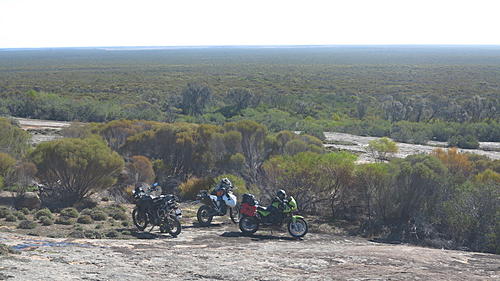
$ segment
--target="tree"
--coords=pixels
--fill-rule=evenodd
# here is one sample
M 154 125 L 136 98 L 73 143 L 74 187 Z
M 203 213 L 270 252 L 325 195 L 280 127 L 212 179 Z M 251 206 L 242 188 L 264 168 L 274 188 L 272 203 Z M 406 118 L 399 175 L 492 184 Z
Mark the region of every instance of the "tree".
M 364 164 L 357 166 L 355 174 L 357 187 L 360 189 L 365 209 L 366 214 L 368 217 L 368 230 L 373 231 L 373 219 L 378 219 L 385 220 L 387 212 L 386 208 L 388 201 L 388 196 L 390 192 L 391 180 L 391 176 L 389 172 L 389 164 L 383 163 L 372 163 L 368 164 Z
M 226 131 L 238 131 L 241 135 L 241 145 L 242 153 L 245 157 L 245 166 L 248 179 L 252 184 L 257 182 L 258 174 L 263 163 L 271 152 L 266 145 L 267 128 L 253 121 L 245 120 L 243 121 L 227 123 L 225 125 Z
M 16 159 L 11 156 L 8 154 L 0 152 L 0 176 L 6 179 L 10 177 L 14 170 L 16 162 Z
M 353 180 L 354 164 L 357 156 L 345 152 L 322 154 L 310 152 L 303 152 L 294 155 L 276 156 L 267 161 L 263 166 L 267 183 L 273 190 L 279 188 L 287 190 L 298 199 L 301 209 L 307 212 L 318 213 L 324 213 L 330 211 L 334 216 L 339 207 L 343 207 L 344 200 L 348 197 L 348 188 Z
M 470 175 L 472 171 L 472 164 L 469 160 L 467 154 L 459 152 L 456 148 L 452 148 L 445 150 L 440 148 L 433 150 L 432 154 L 436 157 L 447 167 L 448 171 L 452 178 L 452 181 L 456 183 L 463 183 Z
M 254 95 L 250 90 L 243 88 L 232 88 L 228 91 L 227 96 L 228 102 L 231 104 L 234 109 L 234 111 L 238 113 L 242 110 L 250 106 Z
M 0 152 L 8 153 L 16 157 L 20 157 L 27 151 L 30 146 L 30 142 L 31 138 L 30 134 L 21 129 L 14 121 L 4 118 L 0 118 Z
M 378 161 L 388 160 L 388 155 L 390 155 L 398 152 L 399 150 L 397 144 L 386 137 L 370 141 L 368 146 L 367 149 L 374 159 Z
M 194 116 L 203 114 L 205 108 L 210 100 L 212 92 L 208 86 L 196 83 L 188 83 L 186 87 L 182 93 L 182 100 L 181 107 L 184 114 L 190 115 Z
M 106 144 L 97 138 L 79 139 L 75 139 L 67 138 L 39 144 L 30 156 L 33 161 L 36 165 L 38 170 L 37 176 L 42 184 L 46 186 L 42 193 L 42 199 L 45 204 L 59 207 L 72 205 L 94 192 L 103 190 L 114 184 L 116 177 L 121 171 L 124 165 L 124 161 L 117 153 L 112 151 Z
M 155 179 L 155 173 L 153 169 L 153 165 L 151 161 L 147 157 L 138 155 L 139 156 L 133 156 L 130 161 L 126 166 L 129 173 L 130 178 L 133 184 L 140 183 L 138 182 L 150 183 Z

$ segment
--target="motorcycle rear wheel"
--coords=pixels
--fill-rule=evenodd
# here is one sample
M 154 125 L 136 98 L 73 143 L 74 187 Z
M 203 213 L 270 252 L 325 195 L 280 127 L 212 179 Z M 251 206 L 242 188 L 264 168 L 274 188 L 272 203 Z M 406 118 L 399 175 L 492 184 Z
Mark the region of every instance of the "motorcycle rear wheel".
M 134 208 L 134 209 L 132 212 L 133 223 L 139 231 L 144 231 L 144 230 L 147 226 L 149 222 L 148 216 L 146 213 L 140 212 L 139 211 L 137 208 Z
M 213 209 L 206 205 L 203 205 L 198 209 L 197 214 L 197 219 L 200 225 L 203 226 L 209 226 L 211 223 L 213 219 L 213 215 L 211 215 Z
M 242 233 L 246 235 L 254 234 L 259 228 L 259 224 L 258 220 L 255 217 L 245 216 L 241 218 L 239 222 L 239 227 Z

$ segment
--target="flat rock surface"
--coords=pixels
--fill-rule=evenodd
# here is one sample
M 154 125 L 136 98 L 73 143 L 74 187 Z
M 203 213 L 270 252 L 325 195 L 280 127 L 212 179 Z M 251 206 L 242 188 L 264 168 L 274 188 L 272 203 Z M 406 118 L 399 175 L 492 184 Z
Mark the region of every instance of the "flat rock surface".
M 500 255 L 434 249 L 412 246 L 375 243 L 361 238 L 325 234 L 309 233 L 302 241 L 291 239 L 286 232 L 261 230 L 253 237 L 242 236 L 236 225 L 220 224 L 207 228 L 185 226 L 182 233 L 176 238 L 160 234 L 144 234 L 143 239 L 124 240 L 98 239 L 60 239 L 28 236 L 11 233 L 0 233 L 0 241 L 19 250 L 19 254 L 0 257 L 0 280 L 223 280 L 500 280 Z

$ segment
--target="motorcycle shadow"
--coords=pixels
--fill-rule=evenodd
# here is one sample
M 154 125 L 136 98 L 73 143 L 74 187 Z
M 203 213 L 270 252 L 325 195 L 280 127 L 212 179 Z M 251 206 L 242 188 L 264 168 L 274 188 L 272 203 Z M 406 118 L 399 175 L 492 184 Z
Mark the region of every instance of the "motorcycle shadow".
M 293 241 L 302 240 L 302 238 L 292 238 L 294 237 L 268 235 L 256 234 L 247 235 L 242 233 L 243 232 L 236 232 L 232 231 L 230 232 L 225 232 L 219 236 L 222 236 L 220 237 L 232 238 L 247 237 L 252 238 L 250 239 L 254 241 L 275 240 L 282 240 Z
M 197 222 L 193 222 L 192 225 L 183 225 L 182 227 L 183 229 L 194 228 L 207 228 L 216 227 L 220 227 L 224 224 L 222 223 L 213 223 L 207 226 L 201 225 L 201 224 Z
M 131 233 L 130 235 L 138 239 L 148 239 L 146 240 L 155 239 L 173 239 L 176 237 L 173 237 L 167 233 L 155 233 L 144 231 L 131 231 Z

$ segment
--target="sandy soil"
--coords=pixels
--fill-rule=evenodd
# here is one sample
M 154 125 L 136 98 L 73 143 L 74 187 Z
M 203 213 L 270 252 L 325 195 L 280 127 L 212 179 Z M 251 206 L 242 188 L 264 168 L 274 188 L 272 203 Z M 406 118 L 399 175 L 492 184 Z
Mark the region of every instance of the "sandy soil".
M 20 254 L 0 257 L 0 280 L 159 280 L 163 279 L 180 280 L 500 280 L 500 255 L 433 249 L 411 246 L 374 243 L 361 238 L 340 236 L 331 234 L 309 233 L 302 241 L 292 239 L 284 232 L 262 230 L 252 237 L 242 236 L 236 225 L 226 223 L 207 228 L 185 225 L 182 233 L 176 238 L 158 234 L 145 234 L 131 240 L 42 238 L 11 233 L 0 233 L 0 242 L 18 248 Z

